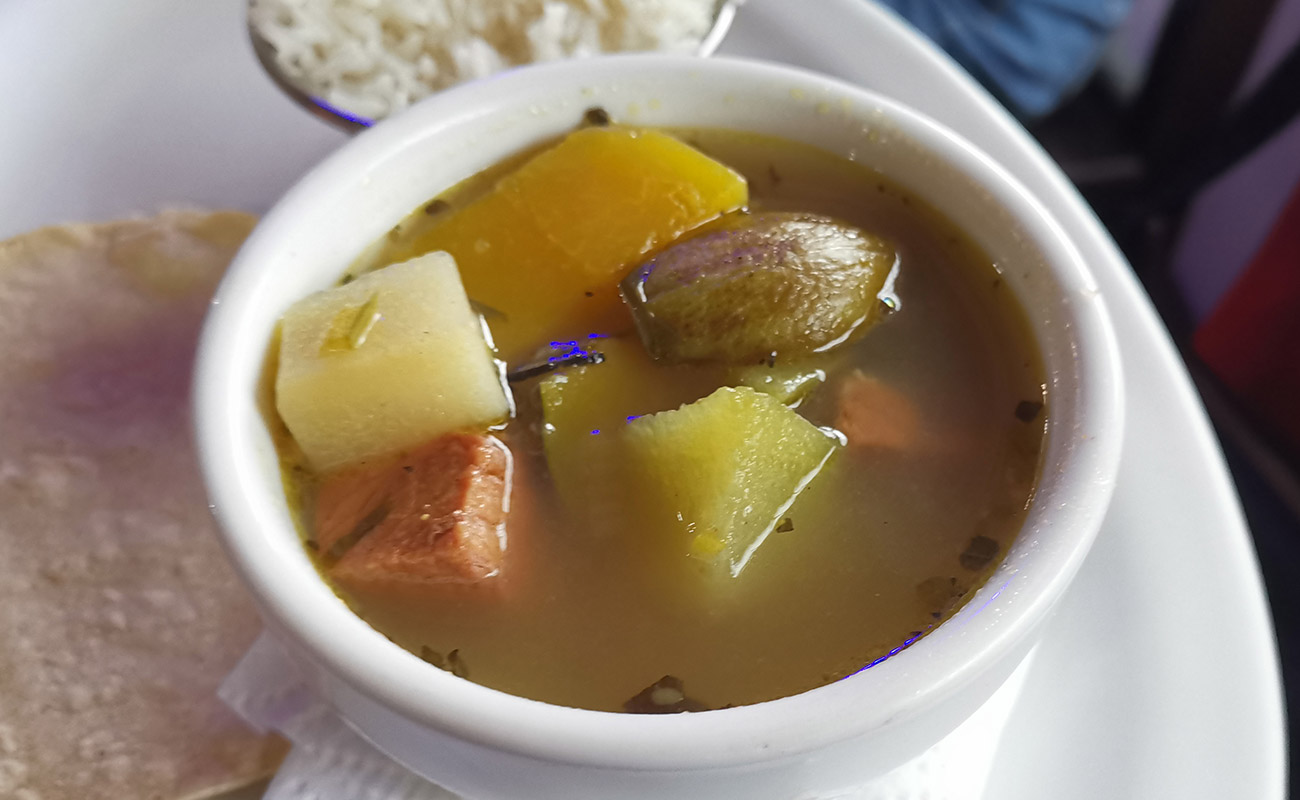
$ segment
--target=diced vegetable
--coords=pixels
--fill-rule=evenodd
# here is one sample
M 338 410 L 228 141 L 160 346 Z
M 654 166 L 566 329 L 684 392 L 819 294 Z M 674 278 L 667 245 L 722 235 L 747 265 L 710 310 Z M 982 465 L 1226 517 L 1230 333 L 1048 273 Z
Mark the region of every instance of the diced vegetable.
M 548 468 L 558 493 L 569 512 L 583 519 L 588 529 L 606 529 L 626 511 L 623 495 L 621 440 L 631 418 L 675 407 L 698 398 L 716 386 L 716 377 L 704 371 L 676 369 L 673 375 L 666 374 L 673 369 L 653 362 L 635 338 L 597 339 L 589 345 L 604 354 L 604 361 L 598 365 L 570 368 L 541 380 L 540 387 L 543 415 L 543 439 Z
M 618 295 L 617 281 L 646 255 L 704 223 L 747 204 L 749 191 L 742 176 L 672 137 L 658 132 L 613 127 L 578 130 L 501 180 L 494 189 L 463 208 L 453 210 L 411 244 L 409 255 L 443 249 L 457 258 L 469 297 L 490 307 L 512 309 L 506 320 L 492 320 L 494 338 L 507 360 L 513 363 L 547 341 L 595 332 L 612 333 L 631 330 L 631 322 Z
M 435 253 L 363 275 L 350 283 L 311 295 L 292 306 L 283 316 L 276 393 L 276 408 L 314 469 L 322 472 L 416 446 L 448 432 L 485 427 L 508 418 L 511 407 L 478 317 L 470 308 L 453 260 L 446 253 Z
M 791 405 L 803 399 L 826 380 L 826 371 L 806 360 L 795 364 L 761 364 L 735 368 L 731 372 L 731 384 L 739 386 L 747 386 L 759 392 L 770 395 L 784 404 Z
M 838 388 L 836 428 L 845 435 L 849 446 L 856 448 L 880 448 L 902 450 L 915 446 L 920 436 L 920 418 L 914 403 L 898 390 L 856 369 L 843 379 Z
M 753 364 L 776 353 L 782 360 L 831 348 L 862 332 L 879 317 L 881 304 L 878 296 L 896 260 L 893 247 L 879 238 L 826 217 L 782 212 L 733 215 L 701 234 L 669 248 L 626 277 L 621 286 L 646 346 L 656 357 L 672 361 L 718 361 L 738 365 Z
M 626 429 L 626 451 L 640 491 L 645 493 L 645 513 L 654 515 L 680 536 L 673 544 L 679 551 L 737 576 L 804 487 L 815 477 L 837 447 L 835 440 L 771 396 L 750 389 L 722 387 L 709 396 L 674 411 L 661 412 L 632 421 Z
M 329 571 L 340 584 L 350 589 L 396 583 L 469 583 L 493 576 L 501 569 L 505 545 L 505 522 L 508 509 L 511 463 L 509 451 L 499 440 L 487 435 L 447 434 L 399 458 L 338 471 L 321 483 L 315 514 L 317 545 L 327 560 L 338 559 Z

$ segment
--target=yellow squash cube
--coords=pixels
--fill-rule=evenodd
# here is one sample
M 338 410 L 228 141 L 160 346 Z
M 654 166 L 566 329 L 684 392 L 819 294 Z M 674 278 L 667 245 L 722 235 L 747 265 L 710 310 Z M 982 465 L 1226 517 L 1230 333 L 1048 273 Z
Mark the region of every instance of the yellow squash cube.
M 643 496 L 644 513 L 675 533 L 670 544 L 679 552 L 737 576 L 800 493 L 821 470 L 837 447 L 836 441 L 775 398 L 746 387 L 723 387 L 706 397 L 681 408 L 636 419 L 627 425 L 625 438 L 627 459 Z
M 326 471 L 415 446 L 451 431 L 480 429 L 509 417 L 510 402 L 479 318 L 470 307 L 453 259 L 445 253 L 434 253 L 363 275 L 352 282 L 311 295 L 294 304 L 283 316 L 276 393 L 276 408 L 313 468 Z
M 494 338 L 508 362 L 527 356 L 552 339 L 631 330 L 631 320 L 619 295 L 617 282 L 645 257 L 696 227 L 748 204 L 748 190 L 744 177 L 676 139 L 659 132 L 614 127 L 579 129 L 499 181 L 495 188 L 463 208 L 452 211 L 411 244 L 408 255 L 444 249 L 456 258 L 468 295 L 475 301 L 502 312 L 503 317 L 492 320 Z

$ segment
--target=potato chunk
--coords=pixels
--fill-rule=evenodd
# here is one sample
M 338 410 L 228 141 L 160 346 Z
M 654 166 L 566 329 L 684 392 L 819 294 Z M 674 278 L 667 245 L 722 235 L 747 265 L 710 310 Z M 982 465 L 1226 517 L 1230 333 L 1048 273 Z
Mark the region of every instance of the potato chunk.
M 470 298 L 504 312 L 504 319 L 493 319 L 493 335 L 507 360 L 512 361 L 555 338 L 569 338 L 593 332 L 614 333 L 631 330 L 632 324 L 619 296 L 617 282 L 642 258 L 685 233 L 749 202 L 747 184 L 739 174 L 672 137 L 659 132 L 614 127 L 579 129 L 502 179 L 493 190 L 462 208 L 454 209 L 410 245 L 408 255 L 443 249 L 455 256 Z
M 679 532 L 682 553 L 727 570 L 736 577 L 785 512 L 838 447 L 835 440 L 771 396 L 746 387 L 722 387 L 709 396 L 681 408 L 635 419 L 626 428 L 627 455 L 645 496 L 646 511 Z
M 449 432 L 483 427 L 509 417 L 510 404 L 477 315 L 471 310 L 451 256 L 435 253 L 369 273 L 348 284 L 314 294 L 293 305 L 283 316 L 276 393 L 276 408 L 314 469 L 326 471 L 418 445 Z
M 399 458 L 340 471 L 324 479 L 317 498 L 315 520 L 317 544 L 326 558 L 339 558 L 329 571 L 341 585 L 353 589 L 391 583 L 472 583 L 497 574 L 503 561 L 510 485 L 511 458 L 507 448 L 492 436 L 449 433 Z

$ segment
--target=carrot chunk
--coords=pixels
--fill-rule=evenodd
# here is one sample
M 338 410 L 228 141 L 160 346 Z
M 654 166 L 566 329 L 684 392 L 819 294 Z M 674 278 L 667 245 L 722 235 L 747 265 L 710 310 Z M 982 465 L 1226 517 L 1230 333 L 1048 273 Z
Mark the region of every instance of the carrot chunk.
M 508 448 L 493 436 L 449 433 L 401 457 L 378 464 L 366 464 L 335 473 L 323 482 L 316 500 L 316 536 L 320 551 L 337 560 L 329 571 L 346 589 L 385 583 L 472 583 L 498 574 L 504 557 L 506 516 L 508 512 L 512 462 Z
M 844 434 L 850 447 L 907 450 L 917 443 L 921 433 L 919 415 L 912 401 L 899 391 L 859 370 L 854 370 L 839 386 L 836 428 Z

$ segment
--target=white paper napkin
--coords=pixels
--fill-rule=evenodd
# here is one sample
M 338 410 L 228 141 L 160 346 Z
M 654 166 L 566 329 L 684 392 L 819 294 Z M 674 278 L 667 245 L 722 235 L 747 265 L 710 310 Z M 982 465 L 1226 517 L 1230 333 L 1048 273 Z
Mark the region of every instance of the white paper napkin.
M 293 743 L 292 750 L 266 792 L 263 800 L 459 800 L 454 794 L 418 777 L 381 753 L 352 730 L 303 681 L 295 665 L 272 638 L 264 632 L 223 684 L 219 693 L 223 701 L 257 729 L 278 731 Z M 801 796 L 790 800 L 980 800 L 983 796 L 996 750 L 1032 659 L 1032 654 L 982 708 L 939 744 L 910 762 L 868 784 L 829 797 Z

